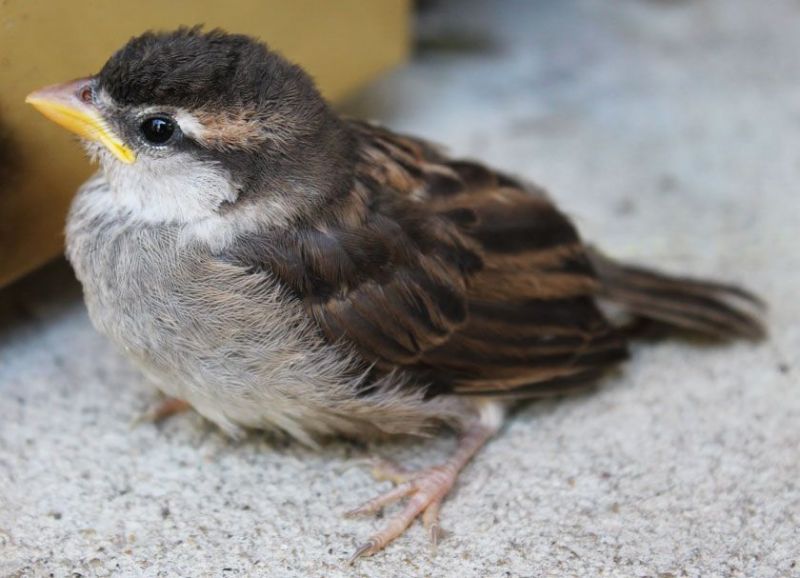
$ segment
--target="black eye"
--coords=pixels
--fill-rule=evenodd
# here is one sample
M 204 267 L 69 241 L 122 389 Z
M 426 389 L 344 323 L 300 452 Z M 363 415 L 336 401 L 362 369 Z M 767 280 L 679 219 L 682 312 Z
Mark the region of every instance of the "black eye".
M 162 145 L 168 142 L 176 131 L 176 123 L 170 118 L 162 116 L 156 116 L 146 119 L 140 126 L 140 130 L 142 135 L 149 143 L 157 145 Z

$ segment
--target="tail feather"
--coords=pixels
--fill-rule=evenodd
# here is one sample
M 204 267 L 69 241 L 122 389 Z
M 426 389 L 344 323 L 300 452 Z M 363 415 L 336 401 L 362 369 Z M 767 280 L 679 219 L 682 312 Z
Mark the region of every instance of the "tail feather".
M 766 333 L 762 318 L 766 305 L 756 295 L 735 286 L 709 281 L 669 276 L 642 268 L 618 263 L 592 249 L 589 253 L 590 260 L 600 280 L 602 295 L 612 301 L 621 305 L 629 312 L 637 316 L 662 322 L 674 326 L 721 338 L 742 337 L 755 340 L 765 337 Z

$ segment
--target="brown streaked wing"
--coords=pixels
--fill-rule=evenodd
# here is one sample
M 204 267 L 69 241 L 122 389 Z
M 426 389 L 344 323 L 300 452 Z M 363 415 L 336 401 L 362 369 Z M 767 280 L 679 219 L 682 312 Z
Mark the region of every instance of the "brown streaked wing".
M 278 277 L 299 297 L 330 340 L 347 339 L 366 360 L 384 370 L 401 369 L 420 376 L 410 383 L 432 382 L 432 391 L 487 395 L 532 396 L 571 390 L 617 364 L 626 354 L 625 338 L 605 320 L 593 301 L 599 285 L 574 227 L 539 190 L 473 162 L 448 159 L 431 144 L 359 122 L 350 123 L 360 147 L 353 191 L 333 202 L 302 226 L 271 241 L 260 239 L 249 253 Z
M 483 266 L 467 276 L 467 320 L 447 340 L 421 356 L 416 368 L 448 383 L 455 392 L 539 395 L 576 387 L 581 380 L 591 381 L 604 369 L 615 365 L 627 355 L 624 335 L 608 323 L 593 301 L 600 286 L 577 232 L 567 218 L 559 212 L 541 190 L 471 161 L 449 159 L 426 143 L 360 124 L 370 163 L 393 166 L 392 173 L 411 163 L 414 168 L 399 179 L 409 184 L 394 194 L 415 196 L 428 211 L 455 224 L 471 246 L 480 254 Z

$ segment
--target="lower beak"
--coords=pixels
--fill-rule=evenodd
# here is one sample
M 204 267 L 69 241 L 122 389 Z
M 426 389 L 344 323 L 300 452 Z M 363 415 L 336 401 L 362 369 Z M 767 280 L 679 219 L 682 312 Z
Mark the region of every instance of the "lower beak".
M 127 164 L 133 163 L 136 157 L 134 152 L 124 144 L 113 132 L 90 99 L 90 79 L 81 79 L 67 83 L 45 87 L 28 95 L 25 101 L 33 106 L 47 118 L 85 139 L 100 142 L 107 148 L 121 161 Z

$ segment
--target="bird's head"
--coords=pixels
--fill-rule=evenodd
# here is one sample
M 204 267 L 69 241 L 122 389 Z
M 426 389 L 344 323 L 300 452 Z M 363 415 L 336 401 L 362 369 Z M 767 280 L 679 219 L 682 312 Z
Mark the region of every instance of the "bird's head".
M 163 33 L 148 32 L 132 39 L 109 59 L 97 75 L 35 91 L 26 100 L 50 119 L 80 136 L 90 154 L 98 159 L 118 201 L 130 210 L 141 210 L 146 220 L 182 222 L 201 220 L 238 204 L 270 200 L 275 211 L 287 217 L 346 183 L 352 163 L 350 138 L 304 71 L 251 37 L 195 28 L 185 28 Z

